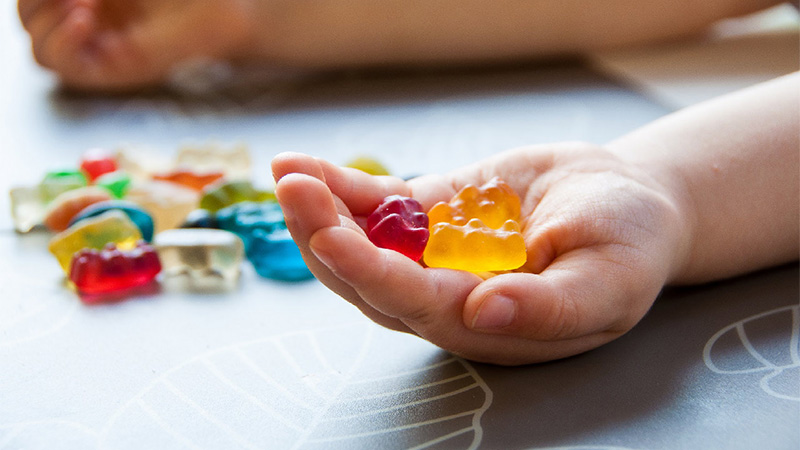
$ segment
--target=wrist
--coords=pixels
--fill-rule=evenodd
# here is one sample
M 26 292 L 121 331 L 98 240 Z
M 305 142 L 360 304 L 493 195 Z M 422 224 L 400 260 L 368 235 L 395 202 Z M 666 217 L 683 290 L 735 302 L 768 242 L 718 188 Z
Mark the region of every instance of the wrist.
M 670 164 L 670 152 L 661 143 L 633 134 L 611 143 L 606 147 L 614 154 L 636 170 L 648 185 L 660 196 L 671 211 L 668 223 L 663 223 L 664 231 L 669 235 L 667 239 L 671 242 L 666 255 L 666 284 L 681 284 L 687 282 L 690 277 L 693 256 L 694 242 L 698 225 L 698 217 L 695 202 L 685 177 L 675 165 Z M 642 151 L 645 147 L 649 151 Z

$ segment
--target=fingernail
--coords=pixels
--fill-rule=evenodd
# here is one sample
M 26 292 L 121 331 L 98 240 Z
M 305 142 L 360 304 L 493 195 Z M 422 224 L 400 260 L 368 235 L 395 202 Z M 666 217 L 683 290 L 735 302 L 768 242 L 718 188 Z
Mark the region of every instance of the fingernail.
M 328 253 L 315 248 L 310 244 L 310 248 L 315 257 L 319 260 L 333 272 L 336 273 L 336 268 L 333 257 Z
M 295 217 L 294 211 L 293 208 L 287 205 L 280 205 L 284 218 L 285 221 L 293 221 Z
M 514 301 L 507 297 L 500 295 L 492 295 L 482 303 L 473 319 L 472 324 L 472 329 L 498 329 L 509 325 L 515 317 L 516 309 Z

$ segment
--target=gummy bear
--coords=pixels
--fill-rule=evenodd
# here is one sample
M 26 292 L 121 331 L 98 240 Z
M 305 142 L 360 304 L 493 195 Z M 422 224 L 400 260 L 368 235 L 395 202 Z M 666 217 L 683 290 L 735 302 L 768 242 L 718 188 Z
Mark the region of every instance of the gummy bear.
M 47 203 L 42 194 L 41 189 L 38 187 L 15 187 L 10 190 L 10 203 L 12 220 L 16 231 L 20 233 L 26 233 L 30 231 L 38 225 L 42 224 L 45 214 Z
M 141 233 L 143 240 L 149 242 L 151 241 L 154 233 L 154 222 L 149 213 L 133 202 L 118 200 L 108 200 L 93 204 L 79 211 L 72 219 L 69 224 L 69 227 L 80 221 L 88 218 L 95 217 L 108 211 L 114 210 L 118 210 L 126 214 L 131 221 L 138 227 Z
M 49 230 L 59 232 L 67 229 L 71 221 L 80 211 L 93 204 L 109 200 L 112 196 L 103 188 L 92 186 L 87 186 L 65 192 L 56 197 L 47 208 L 43 221 L 44 224 Z
M 61 171 L 53 171 L 46 173 L 39 185 L 44 200 L 48 203 L 62 193 L 71 190 L 88 185 L 87 177 L 81 171 L 75 170 L 65 170 Z
M 128 217 L 124 212 L 112 210 L 95 217 L 83 220 L 64 231 L 54 236 L 50 241 L 48 249 L 57 259 L 65 273 L 69 274 L 71 257 L 81 249 L 87 248 L 102 249 L 107 243 L 115 243 L 119 249 L 126 250 L 134 247 L 136 243 L 142 239 L 139 229 Z
M 154 243 L 162 262 L 164 274 L 168 276 L 185 275 L 196 282 L 207 283 L 217 281 L 231 282 L 238 279 L 242 262 L 244 258 L 244 247 L 240 238 L 231 232 L 221 230 L 196 228 L 168 230 L 156 235 L 154 239 Z
M 118 168 L 115 156 L 111 153 L 104 149 L 94 148 L 86 151 L 82 156 L 80 162 L 80 170 L 87 176 L 89 181 L 92 182 L 102 175 L 116 171 Z
M 286 281 L 299 281 L 313 278 L 313 274 L 306 266 L 299 249 L 286 228 L 277 228 L 272 231 L 261 229 L 255 229 L 252 233 L 249 247 L 247 251 L 247 256 L 258 275 L 262 277 Z
M 517 222 L 508 219 L 498 230 L 484 225 L 480 219 L 471 219 L 464 225 L 457 225 L 445 222 L 437 223 L 431 227 L 431 234 L 423 256 L 425 264 L 431 267 L 458 269 L 473 272 L 486 272 L 512 270 L 521 267 L 527 260 L 525 243 Z
M 389 175 L 390 173 L 382 163 L 373 158 L 365 156 L 359 156 L 345 164 L 345 167 L 354 168 L 372 175 Z
M 122 291 L 146 284 L 151 282 L 161 270 L 161 264 L 157 254 L 153 247 L 140 241 L 133 249 L 123 251 L 119 249 L 112 243 L 107 244 L 102 250 L 88 248 L 78 251 L 72 258 L 69 278 L 75 285 L 78 291 L 88 294 L 97 294 Z
M 448 203 L 440 202 L 434 205 L 428 213 L 431 224 L 436 224 L 440 222 L 444 222 L 456 225 L 464 225 L 471 219 L 475 218 L 480 219 L 485 226 L 496 229 L 501 227 L 508 220 L 518 221 L 520 214 L 520 200 L 517 194 L 504 182 L 496 177 L 479 187 L 472 185 L 467 185 L 458 192 Z
M 414 199 L 397 195 L 387 196 L 383 201 L 367 218 L 367 236 L 376 246 L 393 250 L 401 253 L 415 261 L 419 260 L 422 255 L 429 237 L 428 223 L 428 217 L 423 211 L 422 205 Z
M 128 173 L 122 170 L 117 170 L 117 171 L 106 173 L 100 176 L 94 180 L 94 184 L 105 188 L 116 198 L 121 199 L 125 196 L 131 183 L 131 178 Z
M 123 148 L 116 151 L 115 158 L 119 169 L 129 175 L 133 181 L 141 181 L 150 180 L 153 174 L 163 171 L 172 167 L 172 161 L 162 151 L 158 151 L 154 149 L 141 147 L 133 147 L 131 148 Z
M 126 199 L 137 204 L 149 212 L 153 219 L 156 233 L 178 227 L 185 219 L 188 214 L 197 208 L 199 200 L 199 194 L 194 190 L 169 182 L 151 180 L 133 184 L 128 191 Z
M 224 175 L 222 172 L 216 172 L 198 173 L 188 170 L 176 170 L 168 173 L 152 175 L 155 180 L 168 181 L 188 187 L 197 191 L 201 191 L 206 187 L 221 180 Z
M 278 203 L 272 202 L 240 202 L 217 211 L 216 216 L 216 227 L 222 229 L 236 233 L 243 241 L 247 250 L 251 240 L 252 234 L 255 229 L 261 229 L 267 232 L 271 232 L 278 228 L 286 228 L 285 219 Z
M 236 203 L 248 201 L 252 202 L 275 201 L 276 199 L 272 192 L 255 189 L 250 181 L 235 181 L 213 186 L 205 192 L 200 201 L 200 208 L 215 212 L 221 209 Z
M 215 171 L 221 171 L 226 179 L 235 180 L 249 179 L 251 170 L 251 158 L 247 146 L 243 144 L 238 144 L 230 148 L 225 148 L 213 142 L 200 145 L 185 145 L 178 149 L 175 159 L 175 167 L 201 173 Z
M 218 228 L 215 214 L 205 209 L 196 209 L 189 213 L 186 217 L 184 221 L 180 226 L 180 228 Z

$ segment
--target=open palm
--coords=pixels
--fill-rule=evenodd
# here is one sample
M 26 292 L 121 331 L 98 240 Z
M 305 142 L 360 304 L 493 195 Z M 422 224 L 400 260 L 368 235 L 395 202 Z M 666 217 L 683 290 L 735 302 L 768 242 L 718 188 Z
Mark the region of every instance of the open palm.
M 376 322 L 393 329 L 414 333 L 449 351 L 474 360 L 504 364 L 521 364 L 565 357 L 597 347 L 625 333 L 642 318 L 670 276 L 677 260 L 683 256 L 682 219 L 665 189 L 632 166 L 627 165 L 603 149 L 586 144 L 563 144 L 515 149 L 446 175 L 427 175 L 406 182 L 398 178 L 372 176 L 300 154 L 281 154 L 272 163 L 277 195 L 287 217 L 287 225 L 317 278 Z M 516 271 L 484 279 L 473 273 L 448 269 L 426 268 L 398 253 L 373 246 L 358 223 L 387 195 L 398 194 L 417 198 L 427 210 L 438 201 L 447 201 L 465 184 L 481 185 L 496 175 L 508 183 L 522 198 L 522 225 L 529 261 Z

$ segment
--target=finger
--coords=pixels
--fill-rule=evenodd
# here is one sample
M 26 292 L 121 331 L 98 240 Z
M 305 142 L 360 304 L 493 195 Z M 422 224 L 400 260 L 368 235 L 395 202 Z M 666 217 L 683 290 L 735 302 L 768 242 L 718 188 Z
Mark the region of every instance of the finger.
M 17 4 L 17 11 L 21 22 L 26 29 L 27 29 L 29 22 L 40 15 L 49 15 L 60 10 L 65 11 L 65 6 L 68 6 L 67 2 L 60 0 L 19 0 Z
M 395 251 L 376 247 L 362 233 L 343 227 L 332 226 L 315 231 L 308 245 L 316 257 L 321 261 L 341 280 L 353 288 L 364 301 L 381 313 L 401 320 L 418 333 L 440 345 L 450 339 L 449 333 L 455 328 L 463 329 L 460 319 L 463 302 L 471 290 L 482 281 L 478 276 L 464 271 L 424 268 L 414 261 Z
M 109 26 L 108 11 L 101 11 L 97 0 L 72 0 L 63 3 L 53 2 L 42 6 L 42 13 L 32 17 L 30 25 L 34 54 L 41 64 L 54 70 L 66 86 L 81 89 L 100 89 L 112 91 L 127 90 L 156 83 L 165 78 L 170 66 L 182 56 L 181 50 L 167 44 L 175 38 L 159 40 L 157 31 L 148 23 L 130 23 L 124 26 Z
M 317 279 L 353 304 L 372 320 L 388 328 L 403 331 L 410 331 L 401 321 L 384 316 L 362 301 L 354 289 L 335 275 L 310 252 L 308 243 L 312 234 L 321 228 L 344 225 L 354 231 L 360 229 L 354 223 L 338 213 L 337 207 L 329 190 L 319 179 L 303 174 L 290 174 L 280 178 L 276 186 L 276 195 L 285 214 L 287 226 L 299 248 L 305 262 Z
M 24 24 L 30 35 L 34 56 L 41 65 L 58 69 L 63 65 L 63 57 L 58 61 L 56 57 L 63 56 L 76 59 L 79 47 L 85 44 L 88 32 L 92 28 L 94 19 L 94 12 L 90 3 L 81 1 L 64 4 L 60 2 L 49 2 L 42 5 Z
M 107 30 L 99 30 L 97 11 L 85 5 L 80 5 L 71 9 L 61 21 L 45 35 L 32 32 L 33 47 L 34 55 L 39 63 L 54 70 L 58 75 L 63 84 L 72 88 L 118 90 L 131 88 L 158 80 L 156 72 L 150 71 L 140 51 L 134 46 L 126 32 L 111 29 Z M 33 27 L 44 26 L 38 21 Z
M 329 162 L 319 159 L 318 163 L 323 173 L 324 179 L 333 194 L 340 198 L 348 207 L 353 215 L 369 215 L 386 196 L 393 195 L 410 196 L 410 192 L 404 180 L 393 176 L 379 176 L 371 175 L 357 169 L 337 166 Z
M 65 17 L 68 12 L 59 1 L 44 1 L 24 2 L 20 1 L 19 6 L 19 13 L 21 22 L 24 28 L 33 36 L 43 36 Z
M 511 335 L 537 341 L 560 341 L 601 334 L 621 335 L 641 319 L 660 291 L 660 283 L 641 283 L 642 277 L 635 264 L 625 265 L 616 261 L 636 261 L 636 257 L 629 255 L 621 259 L 617 253 L 631 250 L 592 249 L 577 250 L 561 256 L 539 275 L 523 273 L 506 274 L 489 279 L 470 295 L 464 307 L 463 318 L 465 325 L 473 330 L 485 333 Z
M 88 68 L 85 60 L 86 52 L 93 33 L 95 32 L 96 22 L 95 13 L 91 8 L 81 6 L 71 10 L 41 39 L 35 39 L 33 43 L 34 51 L 40 63 L 55 70 L 61 74 L 68 74 L 72 72 L 88 72 Z
M 334 274 L 351 286 L 366 303 L 387 316 L 399 318 L 419 336 L 444 349 L 471 360 L 508 365 L 518 365 L 555 359 L 573 355 L 594 348 L 615 338 L 620 334 L 603 332 L 561 341 L 540 341 L 514 336 L 477 332 L 466 326 L 461 318 L 465 299 L 483 282 L 478 276 L 464 271 L 424 268 L 397 252 L 373 247 L 360 232 L 341 227 L 322 228 L 312 236 L 310 246 L 319 259 L 327 264 Z
M 17 7 L 17 12 L 21 22 L 24 24 L 32 17 L 34 13 L 40 9 L 49 0 L 18 0 Z
M 274 158 L 271 164 L 273 175 L 273 179 L 277 182 L 284 176 L 290 174 L 304 174 L 325 182 L 325 177 L 319 160 L 311 156 L 300 153 L 286 152 L 278 155 Z M 352 219 L 352 215 L 345 204 L 337 196 L 333 195 L 333 197 L 338 213 Z
M 271 167 L 274 180 L 276 183 L 284 176 L 291 173 L 300 173 L 308 175 L 323 181 L 325 181 L 325 177 L 322 169 L 317 159 L 309 155 L 293 152 L 284 152 L 275 156 L 271 162 Z

